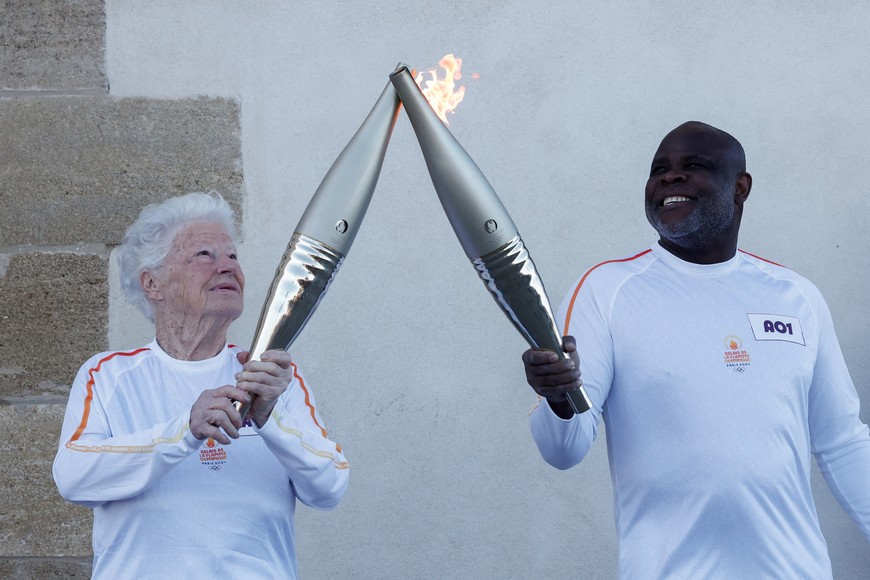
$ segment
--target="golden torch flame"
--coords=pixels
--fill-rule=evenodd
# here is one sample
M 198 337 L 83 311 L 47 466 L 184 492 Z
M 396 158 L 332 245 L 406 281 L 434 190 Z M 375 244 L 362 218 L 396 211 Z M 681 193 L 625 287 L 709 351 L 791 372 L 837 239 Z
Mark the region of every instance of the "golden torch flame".
M 436 68 L 428 71 L 432 78 L 424 81 L 424 73 L 417 74 L 415 80 L 437 115 L 445 124 L 449 124 L 446 117 L 447 113 L 453 113 L 464 97 L 465 91 L 465 86 L 456 87 L 455 81 L 462 78 L 461 72 L 462 58 L 456 58 L 452 53 L 446 55 L 439 61 L 439 65 L 444 71 L 444 78 L 439 80 Z

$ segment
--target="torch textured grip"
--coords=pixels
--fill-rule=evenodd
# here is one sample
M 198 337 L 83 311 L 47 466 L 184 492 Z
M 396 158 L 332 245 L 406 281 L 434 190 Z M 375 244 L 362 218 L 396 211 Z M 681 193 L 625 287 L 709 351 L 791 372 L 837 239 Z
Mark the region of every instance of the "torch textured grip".
M 249 360 L 258 360 L 265 351 L 275 349 L 288 350 L 318 305 L 343 260 L 344 256 L 321 242 L 298 232 L 294 232 L 271 284 L 267 298 L 264 303 L 251 346 Z M 235 406 L 244 418 L 250 406 L 236 402 Z
M 564 359 L 568 356 L 562 349 L 561 339 L 543 283 L 529 254 L 520 236 L 516 235 L 505 245 L 490 253 L 472 260 L 472 262 L 490 293 L 516 328 L 533 348 L 551 350 Z M 568 394 L 568 399 L 575 413 L 581 413 L 591 408 L 591 403 L 580 381 L 579 389 Z

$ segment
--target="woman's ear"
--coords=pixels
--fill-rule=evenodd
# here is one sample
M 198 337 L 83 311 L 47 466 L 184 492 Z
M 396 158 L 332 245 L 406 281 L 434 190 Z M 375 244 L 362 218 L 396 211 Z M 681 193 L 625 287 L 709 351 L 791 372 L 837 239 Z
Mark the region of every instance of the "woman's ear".
M 140 275 L 140 283 L 148 300 L 156 301 L 162 299 L 162 294 L 159 288 L 159 285 L 157 280 L 151 272 L 143 271 Z

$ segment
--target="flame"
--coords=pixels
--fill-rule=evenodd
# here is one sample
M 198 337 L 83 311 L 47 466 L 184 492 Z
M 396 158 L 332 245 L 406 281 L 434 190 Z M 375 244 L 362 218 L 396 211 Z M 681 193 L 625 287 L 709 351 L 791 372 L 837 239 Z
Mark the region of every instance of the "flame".
M 447 113 L 453 113 L 458 105 L 464 99 L 465 85 L 457 88 L 454 81 L 462 78 L 461 71 L 462 59 L 456 58 L 452 53 L 444 56 L 439 62 L 439 66 L 445 70 L 445 77 L 439 81 L 436 69 L 426 71 L 432 76 L 431 80 L 424 81 L 423 72 L 416 75 L 415 80 L 421 88 L 423 93 L 438 116 L 445 124 L 449 124 L 446 117 Z
M 732 338 L 729 345 L 732 350 L 736 350 L 739 346 Z

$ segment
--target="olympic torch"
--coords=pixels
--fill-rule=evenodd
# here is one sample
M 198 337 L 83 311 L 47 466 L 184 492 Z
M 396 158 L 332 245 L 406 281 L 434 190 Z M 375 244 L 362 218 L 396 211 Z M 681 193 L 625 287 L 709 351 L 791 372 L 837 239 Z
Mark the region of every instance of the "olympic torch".
M 568 355 L 562 351 L 561 339 L 543 283 L 511 217 L 483 173 L 438 117 L 406 66 L 400 66 L 390 77 L 414 129 L 438 197 L 460 243 L 492 296 L 519 332 L 533 348 L 552 350 L 564 359 Z M 575 413 L 583 413 L 592 406 L 580 382 L 577 390 L 570 392 L 568 399 Z
M 257 360 L 266 350 L 277 349 L 288 350 L 319 304 L 355 239 L 374 192 L 401 103 L 392 85 L 388 83 L 366 119 L 339 155 L 316 190 L 296 227 L 270 286 L 253 338 L 249 360 Z M 235 406 L 244 419 L 251 406 L 236 402 Z

